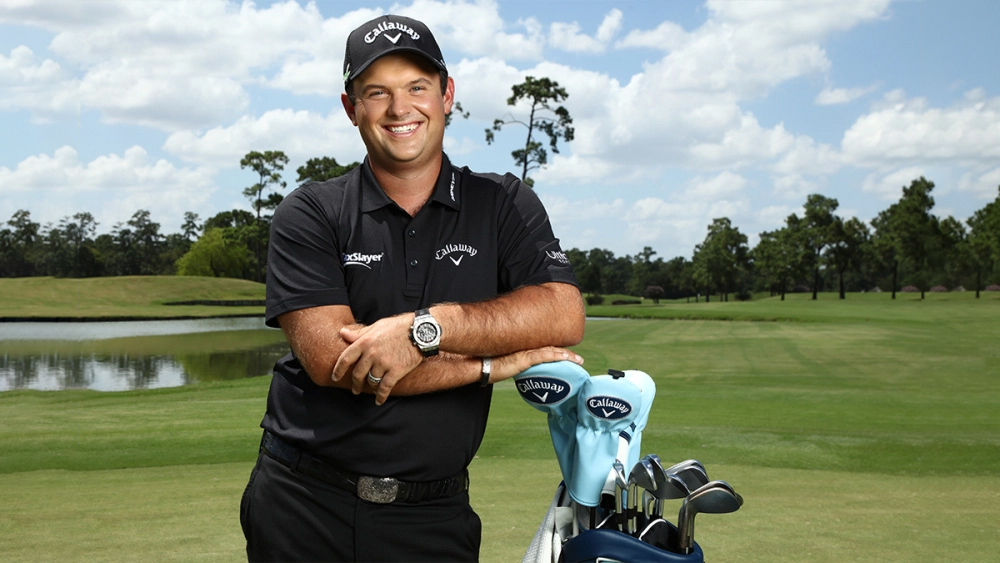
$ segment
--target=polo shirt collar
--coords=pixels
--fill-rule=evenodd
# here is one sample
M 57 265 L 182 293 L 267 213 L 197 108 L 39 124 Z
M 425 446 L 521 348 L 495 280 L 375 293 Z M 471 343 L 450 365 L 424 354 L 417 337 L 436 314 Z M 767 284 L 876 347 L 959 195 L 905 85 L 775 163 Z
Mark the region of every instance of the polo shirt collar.
M 441 171 L 437 179 L 433 192 L 429 201 L 437 202 L 456 210 L 460 209 L 460 176 L 455 170 L 446 154 L 443 154 Z M 367 213 L 395 203 L 386 194 L 377 181 L 372 170 L 367 155 L 362 163 L 361 178 L 361 211 Z

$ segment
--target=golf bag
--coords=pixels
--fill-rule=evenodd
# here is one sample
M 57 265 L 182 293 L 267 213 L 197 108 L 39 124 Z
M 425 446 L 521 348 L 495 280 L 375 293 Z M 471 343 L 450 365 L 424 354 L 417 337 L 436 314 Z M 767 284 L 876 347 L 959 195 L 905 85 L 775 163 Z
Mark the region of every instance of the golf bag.
M 677 527 L 663 519 L 647 525 L 642 540 L 615 529 L 600 529 L 577 531 L 574 523 L 576 510 L 564 483 L 560 483 L 550 506 L 521 563 L 595 563 L 599 562 L 644 563 L 700 563 L 705 560 L 701 547 L 695 541 L 693 551 L 686 555 L 669 551 L 668 546 L 676 544 Z
M 575 363 L 563 361 L 537 365 L 514 377 L 518 391 L 528 404 L 547 414 L 552 441 L 563 477 L 545 516 L 525 554 L 522 563 L 580 563 L 601 562 L 696 563 L 704 561 L 702 549 L 693 539 L 694 516 L 700 512 L 720 514 L 737 511 L 744 501 L 725 481 L 709 481 L 706 470 L 697 460 L 688 460 L 663 469 L 659 457 L 649 453 L 640 460 L 641 435 L 650 413 L 656 389 L 653 380 L 644 371 L 611 371 L 606 375 L 591 376 Z M 677 522 L 681 529 L 663 518 L 663 500 L 683 500 Z

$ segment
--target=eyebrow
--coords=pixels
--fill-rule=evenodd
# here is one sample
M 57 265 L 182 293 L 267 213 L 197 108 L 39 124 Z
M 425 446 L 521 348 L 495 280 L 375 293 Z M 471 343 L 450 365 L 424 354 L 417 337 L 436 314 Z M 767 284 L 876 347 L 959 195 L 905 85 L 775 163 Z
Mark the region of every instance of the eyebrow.
M 432 85 L 434 83 L 429 78 L 421 76 L 405 84 L 404 87 L 409 87 L 420 84 L 428 84 Z M 390 88 L 385 85 L 377 83 L 370 84 L 367 84 L 362 87 L 361 92 L 364 93 L 374 89 L 390 90 Z

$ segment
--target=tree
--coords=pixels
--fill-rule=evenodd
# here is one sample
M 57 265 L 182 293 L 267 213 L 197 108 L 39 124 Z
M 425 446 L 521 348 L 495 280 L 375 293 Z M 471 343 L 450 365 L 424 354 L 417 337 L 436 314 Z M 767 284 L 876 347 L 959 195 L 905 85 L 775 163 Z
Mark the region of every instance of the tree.
M 198 276 L 240 278 L 244 275 L 252 261 L 253 257 L 245 245 L 226 236 L 226 228 L 211 228 L 206 231 L 176 263 L 177 274 L 185 276 Z
M 976 298 L 980 296 L 980 290 L 983 284 L 983 271 L 989 275 L 995 272 L 1000 263 L 1000 193 L 996 199 L 974 213 L 967 223 L 970 229 L 967 241 L 970 256 L 974 262 L 976 273 Z M 1000 284 L 1000 275 L 993 281 Z
M 823 251 L 830 242 L 831 236 L 831 230 L 835 222 L 834 212 L 839 204 L 837 200 L 817 194 L 812 194 L 807 197 L 807 201 L 804 207 L 804 229 L 802 233 L 805 248 L 807 252 L 805 255 L 807 262 L 813 273 L 812 294 L 812 299 L 816 301 L 819 290 L 821 258 Z
M 27 277 L 36 275 L 35 256 L 39 242 L 40 224 L 32 221 L 28 210 L 17 210 L 7 223 L 11 228 L 0 229 L 0 277 Z
M 238 209 L 221 212 L 206 220 L 203 226 L 203 232 L 207 232 L 211 228 L 248 227 L 253 225 L 255 221 L 254 215 L 247 211 Z
M 964 224 L 953 217 L 949 216 L 938 221 L 940 240 L 937 250 L 939 256 L 936 268 L 935 279 L 931 281 L 933 285 L 943 285 L 953 288 L 962 284 L 964 273 L 974 267 L 974 258 L 970 252 L 970 248 L 968 244 L 968 233 Z
M 921 177 L 912 181 L 910 187 L 904 187 L 902 196 L 899 201 L 880 213 L 873 221 L 882 255 L 889 257 L 893 271 L 893 298 L 895 298 L 897 272 L 900 265 L 905 267 L 911 281 L 920 288 L 922 300 L 925 296 L 931 270 L 941 257 L 941 238 L 939 221 L 930 212 L 934 205 L 934 201 L 930 194 L 935 184 Z
M 113 228 L 110 238 L 110 247 L 105 250 L 104 255 L 107 256 L 108 266 L 112 275 L 154 275 L 162 271 L 159 259 L 164 237 L 159 232 L 160 224 L 152 221 L 148 210 L 138 210 L 125 224 L 117 223 Z
M 241 169 L 250 168 L 258 174 L 258 182 L 251 186 L 244 189 L 243 195 L 248 198 L 256 212 L 258 218 L 260 220 L 262 209 L 275 209 L 282 199 L 279 193 L 271 193 L 265 200 L 262 195 L 276 186 L 282 189 L 286 187 L 286 182 L 282 180 L 280 172 L 288 162 L 288 157 L 281 151 L 266 151 L 262 153 L 257 151 L 251 151 L 244 156 L 240 162 Z
M 312 158 L 308 160 L 305 165 L 301 166 L 297 169 L 298 176 L 296 182 L 300 184 L 309 181 L 314 181 L 319 182 L 338 177 L 343 175 L 361 164 L 356 161 L 347 165 L 340 165 L 334 158 L 325 156 L 320 158 Z
M 275 186 L 281 189 L 286 188 L 286 183 L 282 178 L 280 172 L 288 162 L 288 157 L 281 151 L 267 151 L 263 152 L 251 151 L 244 156 L 240 163 L 241 168 L 250 168 L 258 174 L 258 182 L 244 190 L 244 194 L 250 201 L 256 213 L 252 243 L 255 260 L 254 272 L 251 279 L 255 281 L 263 281 L 264 259 L 267 242 L 268 228 L 267 222 L 262 219 L 262 210 L 266 209 L 273 210 L 279 205 L 283 198 L 281 194 L 271 191 L 265 200 L 263 194 L 269 190 L 273 190 Z
M 530 104 L 527 121 L 517 119 L 510 114 L 508 119 L 495 119 L 492 129 L 485 130 L 487 144 L 494 142 L 494 131 L 500 131 L 506 125 L 517 124 L 523 126 L 528 130 L 524 147 L 511 152 L 514 162 L 522 168 L 521 180 L 531 186 L 533 182 L 528 175 L 530 171 L 546 165 L 548 156 L 546 149 L 535 138 L 536 130 L 545 134 L 549 139 L 549 148 L 554 154 L 559 152 L 557 144 L 560 137 L 568 143 L 574 139 L 574 130 L 571 117 L 567 109 L 561 105 L 552 107 L 568 97 L 566 90 L 560 87 L 558 83 L 548 78 L 537 79 L 528 75 L 523 83 L 512 86 L 512 96 L 507 99 L 507 106 L 516 106 L 520 100 L 527 100 Z
M 661 286 L 651 285 L 646 287 L 643 293 L 643 297 L 653 300 L 654 304 L 659 304 L 659 300 L 665 296 L 665 290 Z
M 452 111 L 445 115 L 445 128 L 447 128 L 451 123 L 453 115 L 458 114 L 464 119 L 468 119 L 470 115 L 470 112 L 465 111 L 462 106 L 458 101 L 454 101 L 452 108 Z
M 693 259 L 695 277 L 706 289 L 706 301 L 708 301 L 712 288 L 717 289 L 722 295 L 723 300 L 728 300 L 728 294 L 737 289 L 737 283 L 749 265 L 749 251 L 747 247 L 747 237 L 739 232 L 738 228 L 732 226 L 731 221 L 727 218 L 716 218 L 708 228 L 708 233 L 704 241 L 696 247 Z
M 241 273 L 235 276 L 226 275 L 222 277 L 236 277 L 257 281 L 254 264 L 255 250 L 260 241 L 259 223 L 253 214 L 245 210 L 235 209 L 234 210 L 221 212 L 206 220 L 203 227 L 203 233 L 213 229 L 221 229 L 228 246 L 232 252 L 246 253 L 252 259 L 245 261 L 236 261 L 244 266 Z
M 836 216 L 833 223 L 830 227 L 828 242 L 825 255 L 827 261 L 837 272 L 838 279 L 839 299 L 845 299 L 844 273 L 850 270 L 860 267 L 864 247 L 871 235 L 867 225 L 855 218 L 846 221 Z
M 203 225 L 199 224 L 198 222 L 200 218 L 198 214 L 191 212 L 184 212 L 184 221 L 182 225 L 182 235 L 184 239 L 193 242 L 199 237 L 199 233 L 202 232 Z
M 777 292 L 783 302 L 790 283 L 800 274 L 801 262 L 799 252 L 793 239 L 793 232 L 787 227 L 773 231 L 763 232 L 757 245 L 751 253 L 754 269 L 764 289 L 769 290 L 772 296 Z

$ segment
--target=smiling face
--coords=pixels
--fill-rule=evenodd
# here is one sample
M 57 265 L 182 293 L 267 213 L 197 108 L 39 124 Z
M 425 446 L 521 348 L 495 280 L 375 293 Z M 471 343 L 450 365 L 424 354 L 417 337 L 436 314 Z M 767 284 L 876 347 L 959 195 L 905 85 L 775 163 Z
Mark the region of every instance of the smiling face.
M 390 54 L 378 59 L 353 81 L 355 103 L 351 103 L 345 94 L 342 99 L 346 112 L 358 130 L 367 148 L 369 159 L 373 169 L 386 171 L 398 177 L 440 167 L 446 113 L 450 112 L 454 94 L 454 83 L 449 77 L 446 90 L 442 93 L 440 74 L 417 56 Z M 437 169 L 432 170 L 436 177 Z

